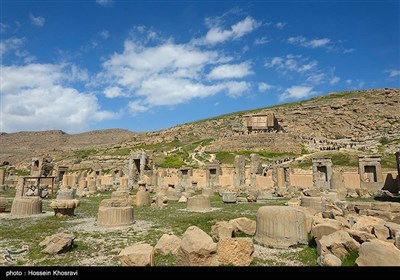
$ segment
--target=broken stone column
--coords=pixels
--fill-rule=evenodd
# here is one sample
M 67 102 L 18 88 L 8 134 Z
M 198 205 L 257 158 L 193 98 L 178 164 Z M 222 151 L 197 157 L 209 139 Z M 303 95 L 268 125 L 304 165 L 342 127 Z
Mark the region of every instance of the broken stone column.
M 318 212 L 324 212 L 326 209 L 326 204 L 322 197 L 318 196 L 319 197 L 314 197 L 302 196 L 301 199 L 301 204 L 299 204 L 303 207 L 311 208 Z
M 276 248 L 287 248 L 299 244 L 307 244 L 306 216 L 302 210 L 293 207 L 285 206 L 264 206 L 259 208 L 257 215 L 257 223 L 255 239 L 259 244 Z
M 146 184 L 144 181 L 140 181 L 138 190 L 136 194 L 136 206 L 150 206 L 150 197 L 149 193 L 146 189 Z
M 62 188 L 57 195 L 56 199 L 51 202 L 50 207 L 54 209 L 55 215 L 60 215 L 73 216 L 74 214 L 74 210 L 79 206 L 79 202 L 75 197 L 73 190 L 69 188 Z
M 334 171 L 331 178 L 331 188 L 333 192 L 334 190 L 337 194 L 338 199 L 343 200 L 344 200 L 347 192 L 344 180 L 344 178 L 341 171 Z
M 12 204 L 11 213 L 12 216 L 28 216 L 32 215 L 41 214 L 42 212 L 42 201 L 43 200 L 38 197 L 15 197 Z
M 236 155 L 238 156 L 235 156 L 234 167 L 235 168 L 233 181 L 233 185 L 234 187 L 238 187 L 245 184 L 245 160 L 244 156 L 240 155 Z
M 4 197 L 0 197 L 0 213 L 5 212 L 6 207 L 7 203 L 7 199 Z
M 96 185 L 96 180 L 94 179 L 89 179 L 88 182 L 88 186 L 89 192 L 90 194 L 94 194 L 97 190 Z
M 97 225 L 101 226 L 110 227 L 121 226 L 125 226 L 134 223 L 134 210 L 132 206 L 130 206 L 128 200 L 124 199 L 106 199 L 101 201 L 98 213 Z
M 168 200 L 174 201 L 178 201 L 181 196 L 181 192 L 177 189 L 170 187 L 169 187 L 167 191 L 167 196 Z
M 259 154 L 251 154 L 250 156 L 251 160 L 250 167 L 250 183 L 251 187 L 255 188 L 256 186 L 256 176 L 262 174 L 262 167 L 261 163 L 260 156 Z
M 0 169 L 0 186 L 4 186 L 5 182 L 5 169 L 1 168 Z
M 128 186 L 129 178 L 125 177 L 120 177 L 120 187 L 126 189 L 128 189 Z
M 400 190 L 400 151 L 399 151 L 395 153 L 396 160 L 397 172 L 398 173 L 397 180 L 398 190 Z
M 196 196 L 189 197 L 188 200 L 187 205 L 187 209 L 188 211 L 201 212 L 206 212 L 211 210 L 210 201 L 210 200 L 209 196 L 205 195 L 194 195 Z
M 221 193 L 222 195 L 222 201 L 225 203 L 237 203 L 237 193 L 235 192 L 223 192 Z

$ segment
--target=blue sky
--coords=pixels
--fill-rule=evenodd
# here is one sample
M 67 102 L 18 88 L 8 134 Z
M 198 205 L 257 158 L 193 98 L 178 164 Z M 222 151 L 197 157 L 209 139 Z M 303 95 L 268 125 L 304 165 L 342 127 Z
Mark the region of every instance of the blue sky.
M 336 91 L 390 87 L 400 87 L 400 1 L 155 1 L 121 1 L 115 0 L 71 1 L 36 1 L 0 0 L 1 108 L 0 131 L 7 132 L 60 129 L 72 134 L 95 129 L 122 128 L 134 131 L 151 131 L 222 114 L 300 100 Z

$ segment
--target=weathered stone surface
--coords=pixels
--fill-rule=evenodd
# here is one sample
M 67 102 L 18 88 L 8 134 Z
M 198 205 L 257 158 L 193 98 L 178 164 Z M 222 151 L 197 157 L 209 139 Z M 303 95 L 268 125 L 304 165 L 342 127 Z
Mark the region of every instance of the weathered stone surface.
M 222 194 L 222 201 L 225 203 L 236 203 L 237 201 L 237 193 L 235 192 L 224 192 L 220 193 Z
M 390 202 L 389 205 L 390 203 L 390 208 L 392 213 L 400 213 L 400 203 L 396 202 Z
M 290 199 L 287 203 L 288 206 L 297 207 L 295 206 L 300 206 L 301 202 L 302 201 L 298 198 L 294 198 Z
M 391 204 L 387 202 L 375 202 L 371 203 L 371 210 L 375 210 L 389 212 L 391 211 Z
M 178 201 L 180 203 L 186 203 L 188 199 L 187 197 L 182 195 Z
M 356 264 L 359 266 L 400 266 L 400 250 L 396 248 L 393 244 L 380 240 L 375 239 L 369 242 L 365 242 L 360 246 L 359 251 L 359 256 L 356 260 Z
M 142 207 L 145 206 L 150 206 L 150 197 L 149 192 L 143 189 L 141 189 L 137 191 L 136 196 L 136 206 Z
M 395 239 L 394 237 L 395 242 L 395 246 L 399 249 L 400 249 L 400 231 L 397 231 L 395 234 Z
M 175 235 L 163 234 L 161 238 L 158 241 L 155 247 L 154 246 L 154 251 L 156 254 L 159 253 L 163 255 L 172 254 L 176 255 L 180 245 L 181 241 L 181 239 Z
M 154 266 L 154 251 L 152 246 L 148 244 L 143 244 L 137 243 L 133 245 L 125 248 L 119 253 L 119 255 L 120 261 L 122 266 Z
M 391 239 L 395 239 L 396 232 L 400 232 L 400 225 L 395 223 L 389 222 L 385 222 L 384 225 L 386 227 L 389 229 L 390 237 Z
M 347 232 L 343 230 L 339 230 L 329 235 L 323 236 L 321 239 L 317 240 L 317 251 L 319 255 L 323 255 L 329 253 L 333 254 L 340 259 L 343 260 L 347 254 L 351 251 L 358 251 L 360 244 L 353 239 Z
M 182 240 L 177 254 L 176 261 L 176 266 L 218 266 L 217 249 L 217 244 L 213 242 L 212 238 L 199 228 L 195 226 L 190 226 L 185 232 L 182 237 Z
M 382 219 L 386 221 L 390 221 L 392 218 L 393 214 L 389 211 L 373 210 L 368 209 L 366 210 L 360 210 L 359 214 L 361 215 L 365 215 L 374 217 Z
M 357 221 L 351 228 L 351 229 L 364 231 L 369 233 L 373 233 L 373 229 L 374 225 L 380 224 L 380 223 L 384 222 L 383 220 L 378 218 L 367 216 L 362 216 L 358 217 Z
M 168 201 L 167 196 L 160 193 L 158 195 L 157 193 L 155 197 L 153 197 L 153 201 L 151 206 L 153 207 L 160 208 L 164 208 L 168 206 Z
M 213 196 L 214 194 L 214 190 L 210 188 L 206 188 L 202 189 L 202 194 L 204 195 Z
M 255 240 L 259 243 L 263 245 L 279 248 L 287 248 L 294 245 L 301 244 L 306 244 L 307 242 L 306 217 L 303 211 L 297 208 L 285 206 L 264 206 L 259 208 L 257 215 L 257 226 Z
M 72 247 L 75 237 L 71 234 L 62 233 L 58 233 L 47 237 L 41 242 L 40 241 L 39 246 L 43 247 L 45 246 L 47 247 L 42 250 L 42 253 L 51 254 L 57 254 L 62 253 L 67 251 Z
M 214 241 L 219 241 L 227 238 L 231 238 L 233 236 L 235 228 L 228 222 L 226 221 L 217 221 L 216 224 L 211 227 L 211 235 Z
M 74 215 L 74 212 L 75 208 L 79 206 L 80 202 L 76 199 L 62 199 L 64 200 L 58 199 L 51 201 L 50 207 L 54 210 L 56 216 L 58 214 L 70 216 Z
M 234 228 L 235 232 L 242 232 L 249 235 L 255 235 L 256 231 L 256 221 L 254 221 L 245 217 L 241 217 L 239 218 L 233 219 L 229 221 L 229 225 L 230 223 Z
M 13 201 L 11 209 L 11 215 L 14 216 L 28 216 L 42 213 L 42 201 L 43 200 L 38 197 L 15 197 Z
M 129 200 L 125 199 L 105 199 L 100 202 L 100 207 L 126 207 L 130 206 Z
M 387 240 L 390 236 L 390 232 L 388 227 L 384 226 L 384 224 L 377 224 L 373 226 L 373 233 L 378 239 L 383 240 Z
M 247 266 L 249 266 L 253 259 L 254 247 L 253 242 L 251 238 L 228 238 L 222 240 L 218 243 L 218 247 L 217 251 L 219 264 L 222 265 Z
M 322 212 L 325 211 L 325 203 L 321 197 L 316 197 L 302 196 L 301 199 L 301 206 L 314 209 L 315 210 L 318 212 Z
M 351 237 L 359 243 L 361 244 L 367 241 L 374 239 L 376 239 L 376 236 L 370 233 L 364 231 L 354 230 L 347 230 L 347 231 Z
M 0 197 L 0 213 L 5 212 L 6 207 L 7 203 L 7 199 L 4 197 Z
M 100 226 L 112 227 L 117 226 L 125 226 L 134 223 L 134 212 L 133 207 L 130 206 L 126 207 L 108 207 L 100 206 L 98 212 L 97 224 Z
M 169 188 L 168 189 L 166 193 L 167 199 L 173 201 L 178 201 L 181 196 L 181 192 L 177 189 L 171 187 Z
M 303 194 L 308 197 L 320 197 L 320 193 L 319 189 L 315 188 L 311 189 L 308 189 L 303 191 Z
M 210 201 L 210 197 L 206 195 L 196 195 L 189 198 L 188 197 L 187 208 L 188 211 L 201 212 L 205 212 L 211 210 Z
M 340 266 L 342 265 L 342 261 L 337 257 L 334 255 L 329 253 L 318 257 L 317 262 L 320 266 Z
M 322 224 L 318 224 L 312 228 L 311 232 L 315 239 L 318 240 L 323 236 L 328 235 L 336 231 L 340 230 L 341 229 L 337 226 L 331 224 L 325 223 L 320 223 Z

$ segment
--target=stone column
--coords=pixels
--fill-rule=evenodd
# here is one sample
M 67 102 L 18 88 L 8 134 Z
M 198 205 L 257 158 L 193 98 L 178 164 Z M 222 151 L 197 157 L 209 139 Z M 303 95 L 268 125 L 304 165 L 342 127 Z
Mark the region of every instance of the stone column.
M 398 175 L 397 176 L 398 189 L 400 192 L 400 152 L 396 152 L 395 154 L 396 158 L 397 168 Z
M 0 169 L 0 186 L 4 185 L 5 183 L 5 169 L 1 168 Z
M 234 166 L 235 170 L 233 184 L 234 187 L 237 187 L 241 185 L 245 184 L 245 160 L 244 156 L 238 155 L 234 157 L 236 158 L 235 159 Z
M 251 154 L 250 173 L 250 183 L 251 187 L 255 188 L 256 186 L 256 177 L 257 175 L 262 173 L 262 167 L 261 163 L 260 156 L 259 154 Z

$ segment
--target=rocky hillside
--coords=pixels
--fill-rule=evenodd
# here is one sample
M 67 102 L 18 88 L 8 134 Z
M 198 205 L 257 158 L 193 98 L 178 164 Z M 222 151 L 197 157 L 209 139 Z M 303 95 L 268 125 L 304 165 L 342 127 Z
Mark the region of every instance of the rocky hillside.
M 90 156 L 109 156 L 127 156 L 131 149 L 142 148 L 148 150 L 155 158 L 155 162 L 161 165 L 168 162 L 175 166 L 186 164 L 200 151 L 199 159 L 207 160 L 208 153 L 221 154 L 228 152 L 259 151 L 274 152 L 283 156 L 287 154 L 300 154 L 309 140 L 324 139 L 328 141 L 337 141 L 344 140 L 369 145 L 373 151 L 385 152 L 385 148 L 389 147 L 388 151 L 400 150 L 400 89 L 373 89 L 358 91 L 350 91 L 331 93 L 304 101 L 284 104 L 248 111 L 238 112 L 213 118 L 180 125 L 165 130 L 143 133 L 136 133 L 124 130 L 102 130 L 73 135 L 68 135 L 61 131 L 31 132 L 23 132 L 0 135 L 1 150 L 0 155 L 0 160 L 9 160 L 14 161 L 31 158 L 48 152 L 61 158 L 73 158 L 72 150 L 83 150 L 91 148 L 96 149 L 90 152 Z M 285 133 L 267 133 L 252 135 L 235 135 L 233 128 L 243 123 L 243 115 L 263 112 L 273 112 Z M 88 155 L 84 150 L 80 155 Z M 64 156 L 66 152 L 70 152 L 68 156 Z
M 6 160 L 13 163 L 24 159 L 47 154 L 53 156 L 68 152 L 75 150 L 79 150 L 87 148 L 99 148 L 117 144 L 135 137 L 140 134 L 126 130 L 118 129 L 110 129 L 108 130 L 99 130 L 76 134 L 71 135 L 59 130 L 32 132 L 4 133 L 0 134 L 0 160 L 2 161 Z

